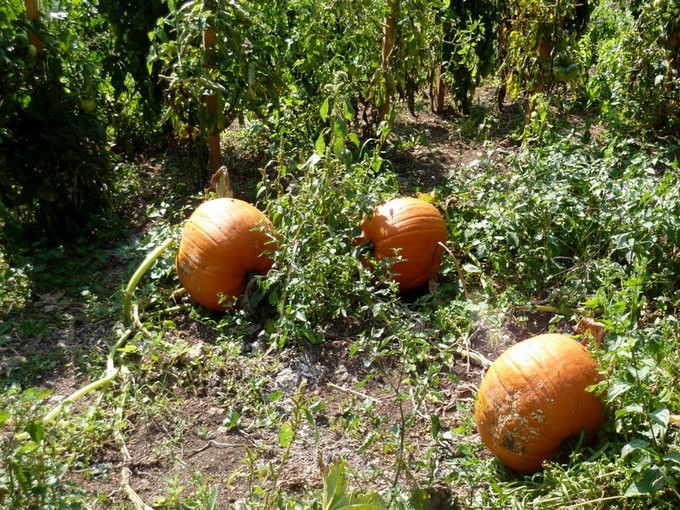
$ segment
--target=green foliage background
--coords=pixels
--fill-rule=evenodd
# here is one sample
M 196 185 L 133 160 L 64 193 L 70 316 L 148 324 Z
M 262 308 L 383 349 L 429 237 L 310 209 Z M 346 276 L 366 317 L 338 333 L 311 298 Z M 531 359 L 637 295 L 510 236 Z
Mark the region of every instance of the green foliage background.
M 242 459 L 250 490 L 238 508 L 337 508 L 355 503 L 371 508 L 424 509 L 435 502 L 434 489 L 444 485 L 453 504 L 463 508 L 561 508 L 565 507 L 674 508 L 680 502 L 678 428 L 670 418 L 680 412 L 679 385 L 680 173 L 678 166 L 680 114 L 680 0 L 620 3 L 522 0 L 477 2 L 397 0 L 394 5 L 397 37 L 389 66 L 380 60 L 387 3 L 364 0 L 160 1 L 153 2 L 45 0 L 41 21 L 28 22 L 21 0 L 7 0 L 0 8 L 0 218 L 2 230 L 0 348 L 9 353 L 18 338 L 47 339 L 73 322 L 104 323 L 113 331 L 103 344 L 72 358 L 62 350 L 29 353 L 2 366 L 0 504 L 13 508 L 80 508 L 93 498 L 67 481 L 74 471 L 94 478 L 104 466 L 96 461 L 108 438 L 135 432 L 126 425 L 146 415 L 159 415 L 180 430 L 175 389 L 205 391 L 214 373 L 225 377 L 217 402 L 230 411 L 222 426 L 231 431 L 274 430 L 282 457 L 266 458 L 254 448 Z M 470 341 L 484 330 L 490 343 L 509 320 L 524 321 L 546 304 L 555 316 L 547 327 L 569 328 L 581 316 L 597 317 L 609 330 L 605 343 L 591 347 L 607 377 L 594 390 L 607 404 L 609 418 L 596 445 L 578 445 L 565 463 L 549 463 L 541 474 L 522 477 L 489 460 L 475 435 L 470 402 L 454 402 L 457 423 L 444 423 L 447 383 L 460 383 L 450 367 L 462 356 L 473 359 Z M 163 314 L 176 283 L 171 253 L 157 261 L 137 290 L 142 324 L 124 347 L 114 348 L 122 293 L 120 280 L 101 277 L 112 260 L 132 263 L 168 238 L 176 237 L 187 212 L 206 195 L 205 137 L 215 128 L 227 132 L 222 141 L 243 143 L 242 154 L 256 156 L 258 171 L 249 193 L 274 222 L 281 238 L 272 273 L 259 278 L 243 309 L 216 318 L 186 300 L 175 309 L 209 329 L 215 340 L 192 359 L 192 347 Z M 397 109 L 417 113 L 433 102 L 433 79 L 442 70 L 450 101 L 449 134 L 481 148 L 477 160 L 454 166 L 425 196 L 442 210 L 450 235 L 438 285 L 406 298 L 359 263 L 353 242 L 360 220 L 380 201 L 404 192 L 392 158 L 410 142 L 397 136 Z M 381 495 L 351 491 L 345 462 L 320 468 L 324 487 L 290 493 L 278 481 L 303 426 L 315 433 L 325 405 L 322 395 L 298 391 L 288 411 L 281 406 L 282 393 L 261 397 L 273 369 L 239 351 L 255 343 L 275 352 L 325 343 L 340 331 L 351 337 L 347 356 L 359 355 L 377 380 L 398 363 L 399 381 L 385 389 L 399 416 L 386 418 L 371 399 L 346 408 L 329 423 L 335 433 L 361 438 L 360 452 L 388 457 L 392 476 L 419 474 L 408 484 L 379 472 Z M 49 394 L 31 386 L 63 363 L 84 379 L 96 379 L 109 361 L 125 369 L 117 383 L 57 424 L 45 420 Z M 192 491 L 168 478 L 168 494 L 153 503 L 160 508 L 213 508 L 220 489 L 200 473 L 191 473 Z M 144 237 L 111 220 L 134 202 L 145 204 Z M 80 307 L 77 317 L 31 308 L 60 292 Z M 523 122 L 500 141 L 490 135 L 500 127 L 502 106 L 523 109 Z M 203 33 L 212 26 L 219 34 L 215 56 L 202 51 Z M 164 161 L 155 181 L 138 171 L 142 162 Z M 417 428 L 432 440 L 418 451 L 407 435 Z M 380 120 L 377 109 L 390 95 L 397 99 L 395 110 Z M 476 101 L 480 86 L 498 96 L 498 106 Z M 39 34 L 45 53 L 34 54 L 28 35 Z M 218 112 L 207 110 L 207 95 L 218 97 Z M 175 170 L 179 160 L 191 169 L 191 179 Z

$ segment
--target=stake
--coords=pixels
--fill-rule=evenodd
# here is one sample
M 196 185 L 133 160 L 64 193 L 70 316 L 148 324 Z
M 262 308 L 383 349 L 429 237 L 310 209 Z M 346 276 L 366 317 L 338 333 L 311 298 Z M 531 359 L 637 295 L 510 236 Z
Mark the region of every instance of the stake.
M 209 119 L 214 119 L 210 128 L 208 135 L 209 165 L 213 172 L 218 170 L 221 165 L 221 158 L 220 137 L 217 119 L 218 109 L 218 95 L 215 93 L 209 95 L 205 95 L 206 107 Z M 212 26 L 203 30 L 203 42 L 205 57 L 204 68 L 213 68 L 216 55 L 216 31 Z

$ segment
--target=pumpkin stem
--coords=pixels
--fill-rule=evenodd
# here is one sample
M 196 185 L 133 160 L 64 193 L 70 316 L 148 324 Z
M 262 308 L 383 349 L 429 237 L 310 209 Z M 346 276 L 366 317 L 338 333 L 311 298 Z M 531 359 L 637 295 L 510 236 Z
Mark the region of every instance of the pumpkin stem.
M 260 275 L 261 273 L 255 270 L 250 270 L 245 273 L 244 281 L 245 287 L 242 298 L 244 307 L 249 311 L 253 311 L 262 301 L 266 294 L 256 277 Z
M 355 256 L 357 260 L 361 260 L 369 256 L 373 257 L 375 254 L 375 246 L 373 242 L 369 241 L 361 242 L 361 238 L 357 241 L 361 244 L 357 244 L 357 247 L 355 251 Z
M 174 242 L 174 238 L 168 238 L 151 252 L 147 256 L 134 273 L 130 279 L 126 288 L 123 293 L 123 321 L 125 325 L 129 325 L 132 321 L 132 300 L 133 294 L 138 284 L 142 277 L 148 270 L 156 259 Z
M 221 166 L 213 175 L 211 178 L 211 189 L 217 194 L 218 198 L 233 198 L 233 192 L 231 185 L 230 177 L 226 166 Z

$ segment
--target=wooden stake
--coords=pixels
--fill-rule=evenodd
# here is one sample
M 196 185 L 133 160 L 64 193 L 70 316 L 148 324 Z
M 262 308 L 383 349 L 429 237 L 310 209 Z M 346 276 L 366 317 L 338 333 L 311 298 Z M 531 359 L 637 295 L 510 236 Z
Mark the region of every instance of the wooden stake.
M 221 167 L 221 158 L 220 135 L 217 123 L 216 121 L 208 134 L 209 166 L 214 173 Z M 206 60 L 204 67 L 211 68 L 214 66 L 214 59 L 216 55 L 216 32 L 214 28 L 210 27 L 203 31 L 203 43 Z M 216 119 L 218 110 L 218 98 L 217 94 L 212 94 L 204 96 L 209 119 L 210 118 Z
M 390 66 L 391 55 L 394 48 L 396 27 L 395 0 L 387 0 L 387 13 L 384 25 L 384 34 L 381 58 L 381 67 L 383 71 L 383 75 L 387 76 Z M 386 118 L 391 106 L 391 98 L 392 92 L 388 85 L 385 97 L 379 108 L 379 121 L 382 121 Z
M 36 21 L 40 19 L 40 15 L 39 4 L 38 0 L 25 0 L 25 5 L 28 21 Z M 29 43 L 35 47 L 37 51 L 36 58 L 39 58 L 43 53 L 43 45 L 41 40 L 38 34 L 31 30 L 28 35 L 29 35 Z
M 443 83 L 442 76 L 445 71 L 445 66 L 441 64 L 436 67 L 435 73 L 435 100 L 434 109 L 435 113 L 440 113 L 444 110 L 445 90 L 444 81 Z

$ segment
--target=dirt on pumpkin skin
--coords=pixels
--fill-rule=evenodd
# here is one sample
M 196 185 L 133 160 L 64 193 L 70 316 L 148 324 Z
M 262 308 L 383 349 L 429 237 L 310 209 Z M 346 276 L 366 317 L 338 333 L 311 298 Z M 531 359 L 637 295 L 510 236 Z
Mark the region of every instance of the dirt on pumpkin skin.
M 221 352 L 216 331 L 181 314 L 173 318 L 177 326 L 173 334 L 187 344 L 184 354 L 173 361 L 173 374 L 181 373 L 182 363 L 197 365 L 205 351 L 218 352 L 227 360 L 219 372 L 203 374 L 199 385 L 162 372 L 144 388 L 148 398 L 163 400 L 162 411 L 155 415 L 144 414 L 144 407 L 131 405 L 125 411 L 124 444 L 112 437 L 93 454 L 87 470 L 70 470 L 66 479 L 104 503 L 100 508 L 130 508 L 133 492 L 147 505 L 161 505 L 199 492 L 202 487 L 218 488 L 217 508 L 230 508 L 235 502 L 248 497 L 257 484 L 268 490 L 274 481 L 289 494 L 305 495 L 305 491 L 322 488 L 321 465 L 346 458 L 352 489 L 381 490 L 393 485 L 397 477 L 404 487 L 426 478 L 427 472 L 397 470 L 398 453 L 390 442 L 404 417 L 418 405 L 415 422 L 403 431 L 407 464 L 415 467 L 433 445 L 431 416 L 438 415 L 443 431 L 457 428 L 465 417 L 460 415 L 459 404 L 470 407 L 486 366 L 466 356 L 457 357 L 449 369 L 453 377 L 441 379 L 442 400 L 417 404 L 415 399 L 401 397 L 410 393 L 397 359 L 383 360 L 381 367 L 370 363 L 363 353 L 350 354 L 351 332 L 336 332 L 326 344 L 254 355 Z M 393 164 L 403 183 L 404 192 L 429 189 L 453 168 L 479 159 L 485 152 L 483 145 L 464 139 L 447 119 L 425 112 L 415 118 L 403 113 L 395 130 L 402 139 L 410 138 L 414 141 L 396 155 Z M 28 356 L 35 352 L 54 353 L 53 369 L 47 370 L 40 384 L 55 391 L 49 402 L 53 404 L 89 382 L 73 368 L 78 357 L 93 348 L 106 352 L 111 343 L 112 319 L 93 324 L 82 320 L 64 303 L 57 303 L 52 311 L 63 315 L 61 322 L 39 343 L 18 335 L 11 356 Z M 303 418 L 289 452 L 281 445 L 278 425 L 250 409 L 238 409 L 239 427 L 230 427 L 230 413 L 237 411 L 224 406 L 234 389 L 230 384 L 239 379 L 245 381 L 260 378 L 256 390 L 265 402 L 272 397 L 270 405 L 278 417 L 293 418 L 296 398 L 308 404 L 321 403 L 314 410 L 314 427 Z M 468 347 L 491 360 L 517 340 L 546 331 L 552 315 L 524 314 L 520 322 L 510 315 L 503 327 L 495 329 L 480 316 Z M 113 280 L 122 285 L 129 275 L 129 260 L 116 260 L 109 269 Z M 239 191 L 238 183 L 249 182 L 232 176 L 238 196 L 248 197 L 248 190 Z M 158 178 L 159 166 L 153 162 L 147 169 L 151 178 Z M 436 488 L 445 500 L 456 487 Z M 71 410 L 76 413 L 95 397 L 88 397 Z M 439 445 L 436 455 L 457 455 Z M 2 351 L 3 368 L 7 370 L 9 353 Z M 489 457 L 481 446 L 478 455 Z M 234 168 L 236 177 L 245 169 Z M 373 430 L 361 428 L 371 422 Z M 147 225 L 140 222 L 140 235 Z

